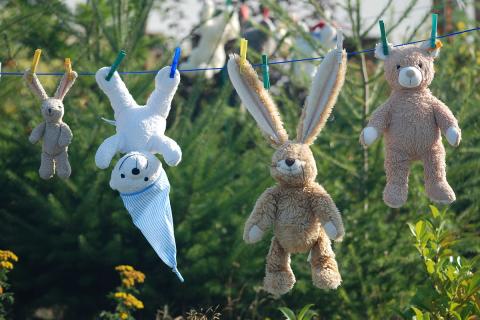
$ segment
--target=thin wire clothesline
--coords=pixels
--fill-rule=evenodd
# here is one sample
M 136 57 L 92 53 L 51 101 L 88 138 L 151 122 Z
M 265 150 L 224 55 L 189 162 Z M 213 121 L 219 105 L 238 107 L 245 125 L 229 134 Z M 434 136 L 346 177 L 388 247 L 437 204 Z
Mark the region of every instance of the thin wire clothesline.
M 271 65 L 293 63 L 307 61 L 320 60 L 325 57 L 315 57 L 296 59 L 287 60 L 279 61 L 271 61 L 267 64 Z M 461 34 L 480 30 L 480 27 L 474 27 L 476 28 L 467 29 L 455 32 L 450 33 L 435 37 L 438 39 L 455 36 Z M 225 67 L 215 67 L 213 68 L 206 68 L 184 69 L 178 69 L 179 72 L 198 72 L 210 70 L 221 70 Z M 121 71 L 117 73 L 125 75 L 128 74 L 154 74 L 158 72 L 158 70 L 144 70 L 142 71 Z M 63 76 L 65 72 L 37 72 L 36 74 L 39 76 Z M 348 56 L 352 56 L 360 54 L 374 52 L 376 48 L 371 48 L 360 51 L 350 52 L 347 53 Z M 405 43 L 401 44 L 394 45 L 394 47 L 400 47 L 419 43 L 431 40 L 429 39 L 422 40 L 418 40 Z M 5 76 L 23 76 L 24 72 L 0 72 L 0 75 Z M 93 76 L 97 73 L 93 72 L 78 72 L 78 76 Z M 256 64 L 252 64 L 253 67 L 258 67 L 262 66 L 261 62 Z

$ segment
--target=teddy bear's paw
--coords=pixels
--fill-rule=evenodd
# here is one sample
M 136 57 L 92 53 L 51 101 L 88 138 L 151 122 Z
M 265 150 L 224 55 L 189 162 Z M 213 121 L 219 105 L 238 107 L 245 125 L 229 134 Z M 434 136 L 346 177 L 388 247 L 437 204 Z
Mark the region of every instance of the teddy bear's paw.
M 378 131 L 373 127 L 367 127 L 363 129 L 360 136 L 360 143 L 365 146 L 369 146 L 375 142 L 377 140 L 378 136 Z
M 260 229 L 257 225 L 253 225 L 248 231 L 248 233 L 246 233 L 244 237 L 244 241 L 249 244 L 252 244 L 257 242 L 261 240 L 264 234 L 264 231 Z
M 320 267 L 316 267 L 312 268 L 312 278 L 313 284 L 317 287 L 321 289 L 335 289 L 340 285 L 342 280 L 340 274 L 338 270 L 337 264 L 333 257 L 330 257 L 328 262 L 324 264 L 324 265 Z
M 460 144 L 461 138 L 461 134 L 459 128 L 453 127 L 449 127 L 447 130 L 445 135 L 447 140 L 450 145 L 456 147 Z
M 455 193 L 446 180 L 441 182 L 433 184 L 426 184 L 426 192 L 429 197 L 431 201 L 439 204 L 449 204 L 455 201 L 456 199 Z
M 264 290 L 274 295 L 282 295 L 286 293 L 292 289 L 296 281 L 295 277 L 292 271 L 280 271 L 278 272 L 267 272 L 264 279 Z
M 389 183 L 391 184 L 387 184 L 384 190 L 383 195 L 383 199 L 384 201 L 389 207 L 394 208 L 398 208 L 402 206 L 406 203 L 408 195 L 408 185 L 399 185 L 393 184 Z

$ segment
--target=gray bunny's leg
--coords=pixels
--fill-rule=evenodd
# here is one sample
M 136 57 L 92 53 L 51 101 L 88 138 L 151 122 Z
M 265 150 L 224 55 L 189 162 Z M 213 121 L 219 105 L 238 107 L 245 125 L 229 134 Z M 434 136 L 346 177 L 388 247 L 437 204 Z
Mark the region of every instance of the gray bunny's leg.
M 65 151 L 55 157 L 57 176 L 63 179 L 69 178 L 71 174 L 71 167 L 69 163 L 68 156 L 67 152 Z
M 55 165 L 54 160 L 52 156 L 44 152 L 42 152 L 41 161 L 41 165 L 39 169 L 39 174 L 41 178 L 46 180 L 51 178 L 54 174 L 55 172 Z

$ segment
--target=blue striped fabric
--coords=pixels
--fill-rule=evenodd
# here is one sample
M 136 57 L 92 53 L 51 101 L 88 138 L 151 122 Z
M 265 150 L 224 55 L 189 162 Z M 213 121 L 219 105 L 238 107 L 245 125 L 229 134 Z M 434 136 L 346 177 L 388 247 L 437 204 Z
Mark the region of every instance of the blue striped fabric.
M 182 282 L 185 281 L 177 268 L 176 255 L 176 247 L 171 209 L 169 195 L 170 185 L 166 173 L 162 170 L 160 177 L 152 184 L 141 191 L 133 193 L 121 193 L 124 204 L 132 217 L 133 222 L 141 231 L 163 262 L 169 266 Z

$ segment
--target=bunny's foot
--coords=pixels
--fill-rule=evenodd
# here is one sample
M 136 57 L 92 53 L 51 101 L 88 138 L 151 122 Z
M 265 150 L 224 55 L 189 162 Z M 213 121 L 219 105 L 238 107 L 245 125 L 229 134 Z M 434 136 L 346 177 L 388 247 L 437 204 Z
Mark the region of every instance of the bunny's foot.
M 340 285 L 342 280 L 338 268 L 338 266 L 331 246 L 330 239 L 322 237 L 316 243 L 311 250 L 310 255 L 311 255 L 310 259 L 313 284 L 317 287 L 323 289 L 336 289 Z
M 53 177 L 53 176 L 55 172 L 55 164 L 52 156 L 51 156 L 46 153 L 42 153 L 41 160 L 41 165 L 39 169 L 39 174 L 41 178 L 47 180 Z
M 65 179 L 69 178 L 71 174 L 71 167 L 69 163 L 68 156 L 67 152 L 63 152 L 55 158 L 56 164 L 57 174 L 59 178 Z
M 274 236 L 272 241 L 269 253 L 267 257 L 266 274 L 264 280 L 264 290 L 275 295 L 283 295 L 292 289 L 296 280 L 290 266 L 290 255 L 279 243 Z

